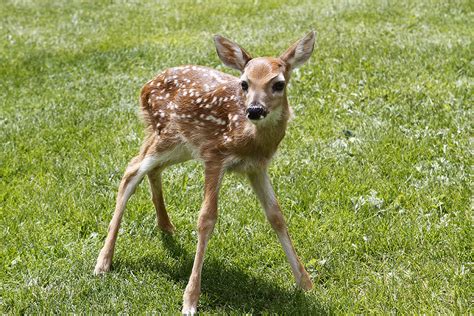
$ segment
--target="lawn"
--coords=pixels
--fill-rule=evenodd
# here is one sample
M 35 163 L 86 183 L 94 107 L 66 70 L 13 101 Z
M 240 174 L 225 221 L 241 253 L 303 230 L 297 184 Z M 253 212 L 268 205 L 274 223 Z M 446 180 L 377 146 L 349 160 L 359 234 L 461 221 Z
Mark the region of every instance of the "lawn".
M 382 313 L 473 314 L 473 148 L 474 6 L 472 1 L 330 1 L 158 1 L 4 1 L 0 2 L 0 240 L 0 313 L 179 313 L 182 297 L 191 269 L 197 239 L 195 225 L 202 197 L 203 167 L 195 161 L 169 168 L 164 175 L 164 192 L 170 216 L 178 231 L 171 238 L 155 228 L 155 214 L 146 180 L 129 202 L 119 236 L 112 271 L 104 277 L 94 277 L 92 272 L 112 214 L 117 188 L 128 161 L 137 153 L 144 133 L 138 110 L 138 96 L 142 85 L 166 67 L 190 63 L 210 66 L 236 75 L 219 62 L 211 36 L 218 33 L 233 39 L 255 55 L 277 55 L 312 28 L 318 33 L 315 51 L 309 63 L 293 74 L 288 97 L 296 115 L 269 170 L 296 248 L 316 287 L 306 294 L 296 288 L 284 253 L 244 177 L 226 175 L 220 197 L 219 218 L 206 255 L 199 310 L 208 313 L 266 313 L 299 314 Z

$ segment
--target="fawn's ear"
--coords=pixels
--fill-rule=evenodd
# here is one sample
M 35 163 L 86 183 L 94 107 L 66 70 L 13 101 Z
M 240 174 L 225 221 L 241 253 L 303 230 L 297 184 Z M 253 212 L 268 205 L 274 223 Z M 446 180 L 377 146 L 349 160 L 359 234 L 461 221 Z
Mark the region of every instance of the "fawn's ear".
M 243 72 L 246 65 L 252 58 L 244 49 L 237 44 L 219 35 L 215 35 L 214 38 L 216 48 L 218 56 L 225 65 L 229 67 Z
M 296 69 L 307 61 L 310 57 L 312 53 L 314 48 L 315 38 L 315 33 L 316 32 L 312 31 L 307 34 L 301 39 L 296 42 L 279 57 L 289 66 L 290 70 Z

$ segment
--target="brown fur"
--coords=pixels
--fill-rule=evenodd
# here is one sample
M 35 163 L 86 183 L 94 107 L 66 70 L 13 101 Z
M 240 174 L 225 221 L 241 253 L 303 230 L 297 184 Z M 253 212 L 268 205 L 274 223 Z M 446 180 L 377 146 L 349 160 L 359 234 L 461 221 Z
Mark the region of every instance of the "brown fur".
M 297 256 L 288 233 L 285 222 L 266 171 L 272 157 L 285 134 L 290 112 L 285 89 L 293 69 L 307 60 L 312 52 L 314 41 L 314 33 L 310 33 L 296 43 L 279 58 L 264 57 L 252 59 L 248 53 L 235 43 L 219 36 L 215 37 L 218 55 L 225 64 L 242 72 L 242 79 L 206 67 L 189 65 L 167 69 L 146 84 L 141 91 L 141 113 L 146 125 L 147 134 L 138 156 L 132 159 L 120 184 L 115 210 L 104 246 L 100 252 L 94 273 L 101 274 L 110 269 L 118 231 L 126 203 L 144 177 L 148 176 L 157 216 L 157 224 L 162 230 L 172 233 L 175 229 L 167 214 L 162 193 L 161 172 L 167 166 L 194 158 L 202 161 L 205 168 L 204 198 L 198 218 L 198 243 L 192 272 L 183 297 L 183 313 L 190 314 L 196 312 L 201 284 L 201 274 L 206 247 L 217 219 L 217 203 L 220 184 L 225 171 L 230 170 L 246 173 L 285 252 L 298 285 L 308 291 L 312 286 L 310 278 Z M 264 119 L 261 115 L 252 121 L 246 117 L 251 104 L 257 104 L 268 114 Z M 275 82 L 285 82 L 284 90 L 274 88 Z M 243 90 L 240 80 L 248 82 L 248 89 Z
M 144 86 L 141 95 L 141 110 L 149 133 L 148 138 L 156 137 L 156 147 L 164 148 L 184 142 L 188 143 L 196 148 L 200 159 L 206 161 L 217 153 L 223 158 L 233 155 L 243 158 L 248 157 L 254 160 L 256 155 L 262 162 L 261 167 L 265 166 L 271 158 L 283 137 L 289 114 L 288 103 L 282 104 L 283 112 L 278 129 L 270 128 L 262 128 L 257 133 L 257 128 L 246 118 L 244 98 L 238 78 L 228 75 L 206 67 L 196 66 L 185 66 L 166 70 Z M 269 77 L 273 77 L 282 67 L 282 60 L 275 59 L 266 64 L 261 63 L 251 73 L 251 77 L 255 82 L 265 80 Z M 208 77 L 219 78 L 221 82 L 209 81 Z M 193 92 L 192 98 L 188 95 Z M 212 120 L 206 119 L 212 116 Z

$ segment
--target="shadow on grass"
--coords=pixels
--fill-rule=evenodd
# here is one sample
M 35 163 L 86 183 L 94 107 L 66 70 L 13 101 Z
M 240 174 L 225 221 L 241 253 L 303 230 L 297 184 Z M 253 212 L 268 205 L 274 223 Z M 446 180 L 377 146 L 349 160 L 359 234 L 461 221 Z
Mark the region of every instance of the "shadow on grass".
M 199 310 L 203 312 L 222 311 L 244 313 L 312 314 L 330 314 L 328 310 L 324 308 L 315 300 L 296 288 L 292 290 L 283 289 L 260 278 L 248 275 L 241 269 L 210 258 L 206 258 L 203 269 L 201 294 L 202 298 L 199 303 Z M 172 279 L 183 284 L 183 292 L 191 272 L 194 256 L 187 251 L 173 236 L 162 234 L 161 239 L 164 246 L 171 256 L 179 262 L 175 267 L 164 264 L 158 259 L 148 255 L 132 261 L 117 259 L 114 264 L 116 270 L 127 269 L 149 269 L 168 276 Z

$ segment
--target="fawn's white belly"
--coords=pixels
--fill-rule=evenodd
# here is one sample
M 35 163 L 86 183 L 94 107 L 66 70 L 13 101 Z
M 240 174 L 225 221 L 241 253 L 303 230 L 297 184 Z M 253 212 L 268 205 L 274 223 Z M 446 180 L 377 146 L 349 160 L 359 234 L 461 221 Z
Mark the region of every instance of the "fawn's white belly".
M 224 165 L 226 170 L 242 173 L 246 173 L 258 170 L 266 169 L 268 163 L 266 159 L 258 159 L 251 157 L 240 157 L 232 156 L 226 160 Z

